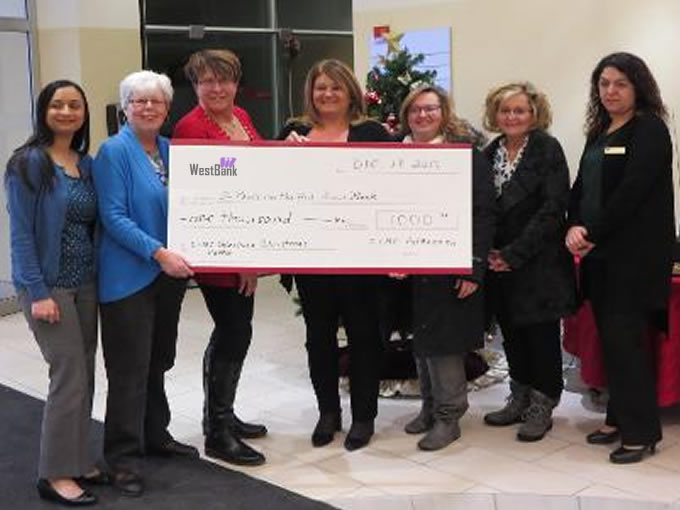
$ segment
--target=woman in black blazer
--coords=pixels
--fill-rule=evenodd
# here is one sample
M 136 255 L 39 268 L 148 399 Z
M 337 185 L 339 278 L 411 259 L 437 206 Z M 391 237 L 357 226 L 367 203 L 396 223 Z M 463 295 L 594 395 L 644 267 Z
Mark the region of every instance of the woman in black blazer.
M 569 205 L 569 229 L 565 243 L 572 253 L 581 257 L 581 281 L 584 295 L 591 303 L 602 347 L 605 372 L 610 394 L 605 425 L 586 437 L 590 444 L 614 443 L 620 439 L 622 445 L 609 455 L 613 463 L 639 462 L 646 453 L 653 453 L 662 435 L 657 406 L 653 362 L 647 335 L 651 327 L 665 329 L 670 288 L 674 229 L 672 166 L 672 143 L 665 123 L 666 113 L 655 78 L 641 59 L 628 53 L 615 53 L 601 59 L 591 76 L 590 100 L 586 120 L 587 140 Z
M 551 121 L 550 107 L 546 97 L 530 84 L 523 82 L 504 85 L 491 91 L 486 100 L 485 128 L 502 133 L 484 150 L 493 168 L 499 218 L 493 248 L 488 257 L 489 269 L 487 276 L 488 313 L 494 317 L 500 326 L 509 367 L 511 395 L 503 409 L 485 414 L 484 420 L 488 425 L 502 426 L 522 422 L 516 438 L 523 441 L 539 441 L 552 426 L 552 411 L 559 401 L 563 387 L 560 336 L 560 318 L 573 310 L 575 300 L 573 262 L 563 243 L 566 227 L 565 215 L 569 192 L 569 172 L 561 146 L 555 138 L 546 133 Z
M 333 441 L 335 431 L 341 430 L 341 409 L 338 388 L 339 373 L 337 333 L 340 319 L 347 334 L 350 359 L 349 373 L 352 416 L 352 424 L 344 443 L 346 449 L 351 451 L 367 445 L 374 432 L 374 420 L 377 414 L 377 400 L 379 387 L 381 344 L 378 317 L 378 304 L 379 290 L 385 277 L 374 275 L 294 275 L 306 326 L 306 344 L 310 374 L 316 397 L 320 416 L 311 438 L 315 448 Z M 318 62 L 308 72 L 305 87 L 305 111 L 302 117 L 287 124 L 277 138 L 303 143 L 308 141 L 345 143 L 350 142 L 378 142 L 391 141 L 391 137 L 379 123 L 366 119 L 362 90 L 352 71 L 342 62 L 331 59 Z M 291 277 L 282 277 L 282 283 L 290 289 Z

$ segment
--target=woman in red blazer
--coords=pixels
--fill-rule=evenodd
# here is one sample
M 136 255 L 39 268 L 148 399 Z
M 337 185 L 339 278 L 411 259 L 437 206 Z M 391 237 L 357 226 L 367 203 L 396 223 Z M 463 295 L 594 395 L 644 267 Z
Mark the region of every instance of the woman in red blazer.
M 267 434 L 265 425 L 245 423 L 236 416 L 233 409 L 234 400 L 243 364 L 252 336 L 252 321 L 257 275 L 253 273 L 204 273 L 195 276 L 215 325 L 204 355 L 203 368 L 205 400 L 203 422 L 206 455 L 239 465 L 258 465 L 266 462 L 263 455 L 243 442 L 241 438 L 259 438 Z M 247 112 L 234 104 L 241 75 L 241 66 L 238 57 L 232 51 L 207 49 L 193 53 L 185 67 L 185 73 L 193 85 L 199 104 L 178 121 L 174 129 L 173 138 L 249 141 L 261 139 Z

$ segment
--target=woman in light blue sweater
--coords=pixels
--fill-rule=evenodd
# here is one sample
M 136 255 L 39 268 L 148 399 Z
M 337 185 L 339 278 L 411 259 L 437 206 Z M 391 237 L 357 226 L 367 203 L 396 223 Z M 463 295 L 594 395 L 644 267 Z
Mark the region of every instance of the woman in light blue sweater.
M 175 441 L 168 431 L 170 412 L 164 386 L 164 375 L 174 364 L 178 321 L 187 278 L 192 275 L 191 269 L 180 255 L 166 248 L 168 157 L 168 141 L 158 133 L 167 115 L 173 91 L 168 77 L 147 70 L 129 74 L 120 84 L 121 103 L 129 123 L 120 132 L 103 143 L 95 159 L 93 175 L 98 197 L 102 230 L 99 251 L 99 291 L 102 325 L 102 345 L 108 380 L 107 408 L 105 421 L 104 456 L 109 466 L 113 485 L 125 496 L 140 496 L 144 489 L 135 458 L 142 454 L 198 456 L 197 449 Z

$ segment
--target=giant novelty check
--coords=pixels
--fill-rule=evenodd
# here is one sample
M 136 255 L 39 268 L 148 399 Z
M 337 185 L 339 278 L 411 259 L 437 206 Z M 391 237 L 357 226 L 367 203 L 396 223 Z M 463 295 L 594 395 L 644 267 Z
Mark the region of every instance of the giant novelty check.
M 183 254 L 196 271 L 208 270 L 343 273 L 469 273 L 472 265 L 472 237 L 471 148 L 465 145 L 347 144 L 338 145 L 265 143 L 249 144 L 206 144 L 195 140 L 174 142 L 170 149 L 169 192 L 169 247 Z

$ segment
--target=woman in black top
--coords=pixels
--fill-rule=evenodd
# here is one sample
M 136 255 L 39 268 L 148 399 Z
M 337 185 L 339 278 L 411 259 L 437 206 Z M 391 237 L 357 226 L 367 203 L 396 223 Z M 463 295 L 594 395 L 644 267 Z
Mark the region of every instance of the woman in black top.
M 337 331 L 341 320 L 347 334 L 350 359 L 349 371 L 352 414 L 352 424 L 344 442 L 346 450 L 354 450 L 367 445 L 374 432 L 374 420 L 377 414 L 381 344 L 379 329 L 377 303 L 382 277 L 369 275 L 295 275 L 295 281 L 301 301 L 306 328 L 306 344 L 311 379 L 317 399 L 320 417 L 312 435 L 313 446 L 322 446 L 331 442 L 336 431 L 341 429 L 341 410 L 338 389 L 338 354 Z M 390 141 L 390 136 L 380 124 L 366 118 L 363 96 L 356 78 L 350 69 L 340 61 L 331 59 L 317 62 L 308 73 L 305 86 L 305 111 L 302 117 L 287 124 L 277 138 L 303 143 L 308 141 L 332 143 Z
M 621 446 L 609 455 L 613 463 L 640 462 L 646 453 L 653 453 L 662 435 L 657 406 L 653 362 L 646 335 L 651 327 L 665 328 L 670 288 L 674 231 L 672 168 L 672 143 L 665 123 L 666 113 L 657 84 L 645 63 L 639 58 L 628 53 L 615 53 L 601 59 L 591 76 L 590 100 L 586 120 L 587 141 L 570 201 L 569 214 L 570 228 L 566 237 L 566 245 L 573 254 L 581 257 L 581 279 L 584 296 L 591 302 L 602 347 L 606 375 L 610 394 L 605 425 L 586 437 L 590 444 L 613 443 L 621 439 Z
M 499 324 L 503 337 L 503 345 L 509 365 L 511 394 L 504 408 L 484 415 L 485 424 L 503 426 L 521 422 L 516 438 L 522 441 L 541 440 L 552 425 L 552 411 L 559 401 L 563 387 L 560 336 L 560 318 L 573 310 L 575 298 L 573 260 L 563 243 L 566 227 L 565 216 L 569 192 L 569 170 L 559 141 L 547 133 L 551 120 L 550 106 L 546 96 L 528 82 L 504 84 L 488 93 L 486 103 L 485 128 L 502 133 L 485 150 L 485 154 L 492 165 L 499 213 L 498 226 L 488 262 L 490 270 L 487 274 L 488 312 Z

